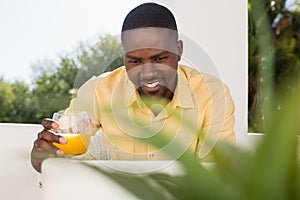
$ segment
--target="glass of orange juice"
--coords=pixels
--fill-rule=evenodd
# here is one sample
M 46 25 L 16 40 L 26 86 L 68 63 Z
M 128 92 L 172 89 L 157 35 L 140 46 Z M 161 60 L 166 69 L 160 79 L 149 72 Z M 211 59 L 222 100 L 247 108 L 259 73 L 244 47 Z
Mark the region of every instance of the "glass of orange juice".
M 90 139 L 90 135 L 88 133 L 90 126 L 90 120 L 86 112 L 82 111 L 83 112 L 71 112 L 66 114 L 57 112 L 53 114 L 52 118 L 58 122 L 59 124 L 59 128 L 56 133 L 62 136 L 63 136 L 67 139 L 67 143 L 65 144 L 60 144 L 53 142 L 52 144 L 61 150 L 64 151 L 65 155 L 77 155 L 85 153 L 89 144 Z

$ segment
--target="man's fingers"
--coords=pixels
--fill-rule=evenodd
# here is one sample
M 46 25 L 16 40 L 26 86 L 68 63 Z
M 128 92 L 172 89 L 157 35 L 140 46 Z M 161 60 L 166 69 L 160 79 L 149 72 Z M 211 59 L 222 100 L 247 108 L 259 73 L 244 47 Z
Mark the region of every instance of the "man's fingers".
M 50 154 L 53 153 L 51 154 L 56 154 L 56 153 L 58 149 L 59 148 L 55 148 L 57 147 L 53 146 L 51 142 L 48 142 L 42 139 L 36 139 L 38 140 L 34 141 L 34 148 L 38 151 L 42 151 L 40 152 L 44 151 Z
M 61 144 L 66 144 L 67 142 L 66 138 L 62 136 L 54 134 L 54 133 L 48 130 L 43 130 L 38 134 L 38 138 L 34 141 L 34 149 L 47 152 L 50 154 L 64 155 L 62 154 L 65 154 L 51 143 L 55 142 Z
M 58 135 L 57 135 L 52 132 L 48 130 L 45 130 L 41 131 L 38 135 L 38 139 L 41 139 L 51 143 L 54 142 L 62 144 L 65 144 L 67 142 L 65 137 Z
M 43 119 L 41 123 L 46 130 L 57 130 L 59 128 L 59 124 L 54 120 L 50 118 L 46 118 L 44 119 Z
M 52 157 L 63 156 L 64 152 L 51 144 L 54 142 L 62 144 L 64 144 L 68 141 L 63 137 L 59 135 L 56 135 L 53 131 L 57 130 L 59 128 L 59 124 L 53 120 L 51 119 L 42 119 L 42 124 L 44 128 L 45 129 L 38 133 L 38 137 L 34 142 L 34 146 L 31 153 L 31 162 L 33 167 L 39 172 L 41 172 L 41 163 L 47 158 Z

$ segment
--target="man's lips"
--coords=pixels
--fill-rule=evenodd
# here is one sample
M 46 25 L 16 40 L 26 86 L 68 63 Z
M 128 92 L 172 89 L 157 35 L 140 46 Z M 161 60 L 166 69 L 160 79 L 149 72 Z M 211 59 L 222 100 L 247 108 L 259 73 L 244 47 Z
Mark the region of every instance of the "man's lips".
M 155 81 L 151 81 L 145 82 L 142 83 L 141 86 L 145 92 L 149 92 L 151 93 L 159 91 L 161 87 L 160 88 L 162 81 L 156 80 Z
M 153 88 L 157 86 L 159 83 L 159 81 L 154 81 L 156 82 L 146 83 L 142 84 L 149 88 Z

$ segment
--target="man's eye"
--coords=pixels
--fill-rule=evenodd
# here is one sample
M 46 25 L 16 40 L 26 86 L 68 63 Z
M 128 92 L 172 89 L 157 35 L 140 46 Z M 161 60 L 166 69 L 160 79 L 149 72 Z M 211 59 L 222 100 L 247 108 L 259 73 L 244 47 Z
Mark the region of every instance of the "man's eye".
M 129 63 L 137 64 L 140 63 L 140 60 L 129 60 Z
M 168 58 L 166 57 L 159 57 L 157 58 L 156 58 L 153 60 L 157 62 L 165 60 Z

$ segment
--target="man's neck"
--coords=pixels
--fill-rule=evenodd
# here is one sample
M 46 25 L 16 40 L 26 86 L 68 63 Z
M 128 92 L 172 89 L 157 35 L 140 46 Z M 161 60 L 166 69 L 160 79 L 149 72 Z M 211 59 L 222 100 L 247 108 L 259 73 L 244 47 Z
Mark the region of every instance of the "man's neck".
M 172 101 L 174 94 L 173 92 L 169 90 L 166 96 L 162 98 L 154 97 L 142 97 L 142 100 L 145 104 L 153 113 L 156 116 L 166 107 L 168 103 Z

